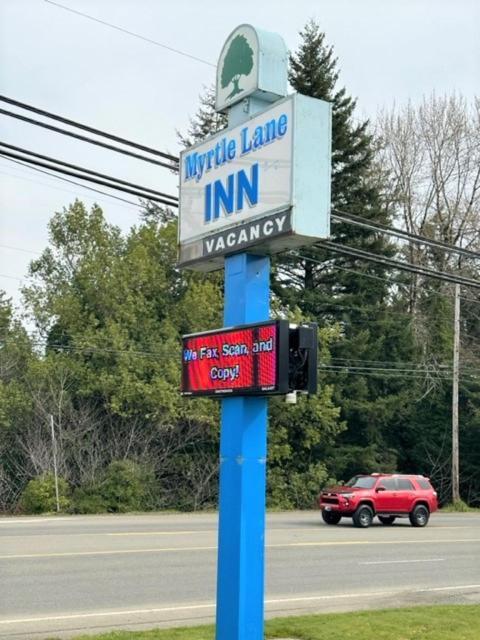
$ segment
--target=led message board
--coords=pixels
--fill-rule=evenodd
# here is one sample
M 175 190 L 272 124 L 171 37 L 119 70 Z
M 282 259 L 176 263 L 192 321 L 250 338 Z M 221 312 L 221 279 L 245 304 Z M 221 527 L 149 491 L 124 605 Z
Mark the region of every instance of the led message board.
M 182 394 L 187 396 L 264 395 L 284 394 L 288 392 L 288 344 L 289 326 L 287 321 L 281 320 L 247 325 L 184 336 L 182 348 Z

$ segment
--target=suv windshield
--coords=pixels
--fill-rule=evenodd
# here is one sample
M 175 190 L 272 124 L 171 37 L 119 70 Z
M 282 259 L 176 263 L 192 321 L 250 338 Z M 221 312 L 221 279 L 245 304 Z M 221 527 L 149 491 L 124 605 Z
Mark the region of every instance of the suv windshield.
M 345 486 L 352 487 L 368 489 L 372 488 L 376 482 L 377 478 L 368 476 L 355 476 L 347 482 Z

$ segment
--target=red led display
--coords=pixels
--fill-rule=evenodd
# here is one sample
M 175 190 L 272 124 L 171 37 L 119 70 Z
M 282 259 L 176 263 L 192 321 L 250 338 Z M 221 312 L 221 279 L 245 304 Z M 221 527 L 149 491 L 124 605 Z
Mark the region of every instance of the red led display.
M 182 358 L 182 394 L 187 395 L 245 395 L 249 394 L 266 395 L 280 392 L 279 366 L 280 322 L 273 321 L 256 325 L 250 325 L 200 334 L 191 335 L 183 337 Z

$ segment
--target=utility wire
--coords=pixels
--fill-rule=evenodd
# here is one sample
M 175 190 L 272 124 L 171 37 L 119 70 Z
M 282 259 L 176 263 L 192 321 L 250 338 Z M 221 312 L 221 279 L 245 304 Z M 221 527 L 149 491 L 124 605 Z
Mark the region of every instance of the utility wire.
M 0 248 L 1 248 L 23 252 L 32 254 L 41 255 L 41 252 L 27 249 L 20 247 L 12 246 L 10 245 L 0 244 Z
M 109 187 L 109 188 L 140 197 L 148 200 L 152 200 L 168 206 L 178 207 L 178 203 L 159 196 L 152 195 L 133 189 L 114 184 L 107 181 L 84 175 L 81 173 L 60 168 L 40 161 L 25 157 L 21 155 L 0 149 L 0 156 L 21 160 L 26 164 L 42 167 L 70 176 L 75 177 L 100 185 Z
M 109 133 L 78 122 L 19 101 L 0 94 L 0 101 L 5 102 L 19 108 L 32 112 L 77 128 L 134 148 L 153 154 L 171 161 L 178 164 L 179 159 L 178 157 L 158 150 Z
M 44 339 L 35 339 L 27 334 L 27 337 L 31 343 L 38 346 L 46 346 L 60 350 L 71 351 L 83 351 L 89 353 L 100 353 L 130 355 L 160 358 L 173 358 L 181 356 L 181 348 L 159 351 L 132 349 L 120 349 L 96 346 L 84 343 L 74 345 L 55 342 L 51 343 Z M 443 368 L 434 370 L 433 369 L 380 367 L 373 366 L 367 367 L 346 364 L 340 365 L 335 365 L 324 363 L 319 364 L 319 370 L 332 370 L 330 372 L 367 374 L 371 373 L 386 374 L 395 374 L 391 377 L 403 377 L 403 374 L 411 374 L 415 377 L 422 378 L 429 376 L 441 378 L 451 378 L 450 369 Z M 480 368 L 469 368 L 463 369 L 464 375 L 471 377 L 477 377 L 480 373 Z M 1 341 L 7 344 L 18 344 L 18 341 L 9 339 L 9 336 L 2 336 Z
M 354 375 L 379 377 L 383 380 L 400 379 L 423 380 L 430 378 L 447 381 L 451 380 L 452 376 L 447 372 L 436 372 L 426 371 L 423 373 L 418 370 L 406 371 L 398 370 L 399 371 L 381 369 L 375 370 L 373 369 L 361 370 L 344 366 L 340 367 L 335 367 L 320 364 L 318 368 L 319 372 Z M 171 359 L 176 357 L 180 358 L 180 349 L 174 352 L 156 352 L 125 349 L 116 349 L 87 346 L 83 346 L 65 345 L 57 343 L 48 344 L 44 341 L 31 341 L 31 344 L 39 346 L 48 346 L 59 351 L 72 352 L 84 352 L 85 355 L 98 353 L 102 353 L 110 355 L 129 355 L 141 357 L 154 358 L 157 363 Z M 473 382 L 480 376 L 471 373 L 461 372 L 461 378 L 466 378 Z M 1 341 L 5 344 L 21 344 L 17 341 L 14 341 L 7 338 Z
M 214 68 L 215 64 L 191 54 L 185 52 L 139 34 L 87 14 L 63 5 L 57 2 L 50 0 L 45 0 L 47 3 L 96 22 L 108 27 L 155 45 L 165 49 L 196 61 Z
M 135 153 L 129 150 L 119 148 L 119 147 L 78 134 L 22 115 L 4 109 L 0 109 L 0 114 L 8 116 L 52 131 L 64 135 L 98 146 L 108 149 L 112 151 L 160 166 L 177 172 L 179 168 L 172 164 L 168 164 L 164 162 Z
M 82 184 L 47 171 L 41 169 L 21 161 L 15 160 L 11 158 L 4 158 L 17 164 L 37 172 L 44 174 L 62 181 L 105 196 L 138 207 L 138 203 L 126 199 L 95 188 L 87 185 Z M 54 189 L 53 185 L 47 185 Z M 0 156 L 2 155 L 0 149 Z
M 401 282 L 397 280 L 393 280 L 390 278 L 383 277 L 340 266 L 336 264 L 332 268 L 354 274 L 356 276 L 364 277 L 388 283 L 388 284 L 393 285 L 407 287 L 409 286 L 408 282 Z M 433 295 L 445 298 L 451 299 L 455 298 L 453 294 L 448 294 L 435 291 L 429 291 L 429 295 Z M 480 299 L 475 299 L 464 296 L 460 296 L 460 299 L 466 301 L 473 303 L 480 304 Z M 310 258 L 306 258 L 306 259 L 310 260 Z
M 341 370 L 333 370 L 320 366 L 319 371 L 322 372 L 332 374 L 343 374 L 364 376 L 379 377 L 383 380 L 403 379 L 420 380 L 425 380 L 433 378 L 438 380 L 451 381 L 453 376 L 441 375 L 431 375 L 431 376 L 406 373 L 391 374 L 387 374 L 383 372 L 352 371 L 347 369 Z M 470 374 L 459 373 L 466 383 L 465 377 L 470 382 L 475 382 L 477 376 Z
M 0 141 L 0 147 L 4 147 L 21 153 L 69 168 L 73 169 L 107 180 L 139 190 L 150 192 L 161 197 L 170 199 L 178 203 L 178 198 L 174 196 L 146 187 L 132 183 L 98 172 L 73 164 L 31 151 L 24 148 L 9 144 Z
M 24 279 L 20 278 L 6 274 L 0 274 L 0 278 L 1 277 L 9 279 L 16 280 L 21 282 Z
M 335 210 L 333 210 L 332 217 L 335 221 L 373 230 L 377 230 L 389 235 L 395 236 L 418 244 L 430 246 L 471 258 L 480 259 L 480 253 L 463 248 L 454 246 L 447 243 L 409 232 L 403 230 L 395 227 L 385 225 L 376 221 L 372 221 L 358 215 Z
M 466 286 L 480 289 L 480 282 L 472 279 L 445 272 L 436 271 L 425 267 L 420 267 L 409 263 L 396 260 L 383 256 L 355 248 L 328 241 L 322 241 L 314 245 L 320 248 L 324 248 L 331 251 L 352 257 L 380 264 L 386 266 L 416 274 Z M 321 261 L 301 255 L 297 257 L 322 265 Z
M 361 369 L 380 371 L 394 371 L 413 372 L 434 373 L 443 371 L 447 373 L 452 370 L 452 364 L 440 362 L 431 364 L 412 361 L 388 361 L 350 358 L 332 357 L 328 362 L 320 363 L 322 367 Z M 124 349 L 106 348 L 76 340 L 74 345 L 56 342 L 54 343 L 49 342 L 47 338 L 42 338 L 38 334 L 28 333 L 26 330 L 25 335 L 35 344 L 41 344 L 53 346 L 61 348 L 74 347 L 88 350 L 89 349 L 112 352 L 159 356 L 164 355 L 168 355 L 175 356 L 181 354 L 181 347 L 168 348 L 161 351 L 146 349 Z M 462 367 L 462 370 L 478 373 L 480 373 L 480 367 Z M 7 334 L 3 334 L 0 339 L 14 343 Z M 332 365 L 331 361 L 344 363 L 340 365 Z M 68 339 L 68 335 L 64 334 L 63 337 Z M 388 368 L 382 365 L 390 365 Z

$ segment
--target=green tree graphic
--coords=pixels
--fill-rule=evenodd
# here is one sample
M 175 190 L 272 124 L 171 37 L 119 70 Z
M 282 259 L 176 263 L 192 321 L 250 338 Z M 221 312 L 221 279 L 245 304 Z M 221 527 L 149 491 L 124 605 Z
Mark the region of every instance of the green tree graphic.
M 227 97 L 228 100 L 244 90 L 239 85 L 240 76 L 248 76 L 253 67 L 253 51 L 244 35 L 237 35 L 232 41 L 224 60 L 223 65 L 221 79 L 221 84 L 222 88 L 226 88 L 233 81 L 233 88 L 231 92 Z

